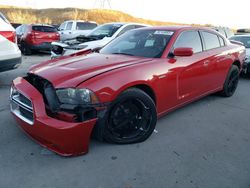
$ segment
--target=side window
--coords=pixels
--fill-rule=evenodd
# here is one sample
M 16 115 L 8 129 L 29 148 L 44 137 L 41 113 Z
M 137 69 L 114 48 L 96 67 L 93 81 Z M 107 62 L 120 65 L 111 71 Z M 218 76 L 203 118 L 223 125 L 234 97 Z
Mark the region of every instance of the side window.
M 28 26 L 27 25 L 23 25 L 21 31 L 22 34 L 26 33 L 27 29 L 28 31 Z
M 225 42 L 223 38 L 219 36 L 218 35 L 220 43 L 221 46 L 225 46 Z
M 205 47 L 206 50 L 208 50 L 220 47 L 221 46 L 220 43 L 218 36 L 218 35 L 208 32 L 203 31 L 201 32 L 204 39 Z
M 61 24 L 59 28 L 59 30 L 64 30 L 67 22 L 65 22 Z
M 16 28 L 16 34 L 20 35 L 21 34 L 22 26 L 20 26 Z
M 72 28 L 73 22 L 68 22 L 66 28 L 66 30 L 71 30 Z
M 193 52 L 195 53 L 202 52 L 202 45 L 200 36 L 198 32 L 199 31 L 184 31 L 178 38 L 175 43 L 174 46 L 174 48 L 184 47 L 193 48 Z
M 121 30 L 119 34 L 117 35 L 119 36 L 130 30 L 135 29 L 135 25 L 130 25 L 128 26 L 127 26 Z

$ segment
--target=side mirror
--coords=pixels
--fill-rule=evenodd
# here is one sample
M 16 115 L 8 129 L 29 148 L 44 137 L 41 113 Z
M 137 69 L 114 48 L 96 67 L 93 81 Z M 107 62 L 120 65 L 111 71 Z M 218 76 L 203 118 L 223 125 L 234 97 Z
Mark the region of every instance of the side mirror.
M 186 55 L 186 57 L 194 55 L 193 54 L 193 49 L 191 48 L 178 48 L 174 49 L 173 55 L 176 56 L 180 56 L 185 57 Z

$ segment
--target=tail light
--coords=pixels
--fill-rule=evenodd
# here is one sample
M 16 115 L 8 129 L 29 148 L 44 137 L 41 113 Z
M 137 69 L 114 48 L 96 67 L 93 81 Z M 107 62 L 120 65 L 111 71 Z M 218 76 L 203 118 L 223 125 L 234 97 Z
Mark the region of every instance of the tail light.
M 56 33 L 56 37 L 59 41 L 60 39 L 60 34 L 58 33 Z
M 14 43 L 16 43 L 17 42 L 16 33 L 15 31 L 0 31 L 0 35 L 1 35 L 10 41 Z
M 32 31 L 30 31 L 27 33 L 30 38 L 36 38 L 36 34 L 38 34 Z

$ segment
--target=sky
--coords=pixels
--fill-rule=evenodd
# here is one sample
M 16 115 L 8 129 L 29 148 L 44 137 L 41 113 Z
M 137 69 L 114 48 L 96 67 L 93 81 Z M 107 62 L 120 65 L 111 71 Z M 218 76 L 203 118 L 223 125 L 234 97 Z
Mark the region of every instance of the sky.
M 249 14 L 250 0 L 239 0 L 235 1 L 225 0 L 160 0 L 111 0 L 111 9 L 122 11 L 137 17 L 154 20 L 161 21 L 172 22 L 185 23 L 208 24 L 212 24 L 218 26 L 225 26 L 233 28 L 250 28 L 250 18 Z M 60 8 L 71 7 L 84 8 L 88 9 L 100 7 L 98 2 L 102 0 L 33 0 L 0 0 L 0 5 L 8 5 L 28 7 L 37 8 Z

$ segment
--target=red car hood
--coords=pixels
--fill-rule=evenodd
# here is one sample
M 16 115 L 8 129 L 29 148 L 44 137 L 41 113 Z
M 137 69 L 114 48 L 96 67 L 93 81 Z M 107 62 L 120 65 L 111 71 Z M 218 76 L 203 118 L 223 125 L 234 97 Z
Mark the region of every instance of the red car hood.
M 130 65 L 151 61 L 153 59 L 147 58 L 135 57 L 131 56 L 119 55 L 109 55 L 94 53 L 84 56 L 79 56 L 57 60 L 48 61 L 35 66 L 31 68 L 30 73 L 35 74 L 44 78 L 48 80 L 53 84 L 55 88 L 75 87 L 81 83 L 95 76 L 108 71 Z

